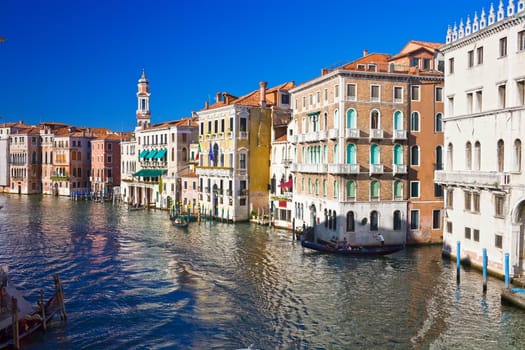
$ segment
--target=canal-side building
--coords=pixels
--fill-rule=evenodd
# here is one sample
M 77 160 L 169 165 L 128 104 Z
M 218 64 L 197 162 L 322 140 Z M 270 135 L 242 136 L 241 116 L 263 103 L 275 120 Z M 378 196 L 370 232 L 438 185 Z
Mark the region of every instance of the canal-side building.
M 248 220 L 252 213 L 269 213 L 268 187 L 270 182 L 270 158 L 272 123 L 272 114 L 281 109 L 289 109 L 289 90 L 294 86 L 294 82 L 288 82 L 269 89 L 266 82 L 261 82 L 258 89 L 238 98 L 228 93 L 218 93 L 214 104 L 210 105 L 206 103 L 205 108 L 197 112 L 199 119 L 199 142 L 201 149 L 196 173 L 199 177 L 199 201 L 201 210 L 208 215 L 235 222 Z
M 28 127 L 21 129 L 10 135 L 9 156 L 9 163 L 10 193 L 25 194 L 35 194 L 41 192 L 41 145 L 39 131 L 38 127 Z
M 333 237 L 360 245 L 376 244 L 376 234 L 381 231 L 387 244 L 402 243 L 408 241 L 440 241 L 440 231 L 433 232 L 426 215 L 442 208 L 442 201 L 434 193 L 433 172 L 436 160 L 432 157 L 420 157 L 423 146 L 427 152 L 434 151 L 437 144 L 441 143 L 439 134 L 434 137 L 435 129 L 426 124 L 432 124 L 439 108 L 434 100 L 434 89 L 444 83 L 436 53 L 437 44 L 412 41 L 397 55 L 364 52 L 363 57 L 342 66 L 322 70 L 321 76 L 292 89 L 293 116 L 288 138 L 293 146 L 293 215 L 297 225 L 313 227 L 317 237 L 329 240 Z M 417 113 L 417 123 L 410 124 L 413 111 Z M 434 135 L 426 141 L 426 133 Z
M 131 141 L 122 142 L 122 167 L 121 194 L 124 201 L 130 204 L 166 209 L 181 200 L 181 176 L 189 171 L 190 144 L 197 144 L 197 128 L 196 117 L 184 118 L 180 120 L 151 124 L 149 82 L 143 70 L 138 83 L 136 121 L 134 136 Z
M 525 132 L 525 1 L 510 1 L 505 6 L 502 0 L 498 6 L 459 23 L 447 31 L 446 44 L 441 50 L 445 59 L 446 111 L 444 120 L 445 128 L 445 169 L 435 173 L 436 181 L 445 186 L 445 226 L 443 252 L 457 257 L 456 244 L 460 243 L 460 256 L 478 266 L 482 265 L 483 248 L 487 250 L 488 268 L 499 273 L 505 273 L 505 254 L 509 254 L 511 275 L 518 276 L 525 274 L 525 176 L 523 172 L 522 145 Z
M 80 193 L 85 194 L 90 192 L 90 186 L 89 179 L 91 168 L 91 142 L 95 137 L 92 131 L 85 128 L 66 127 L 57 129 L 53 133 L 53 144 L 52 169 L 49 175 L 51 182 L 51 190 L 53 195 L 70 196 L 76 193 Z
M 90 180 L 91 192 L 96 193 L 97 197 L 108 198 L 112 196 L 114 186 L 120 186 L 121 165 L 120 158 L 120 149 L 121 135 L 114 133 L 109 133 L 98 136 L 91 141 L 91 169 Z
M 29 127 L 22 122 L 17 123 L 11 122 L 0 124 L 0 192 L 9 193 L 11 192 L 10 165 L 11 156 L 10 153 L 10 148 L 11 140 L 10 135 L 19 131 L 25 129 Z

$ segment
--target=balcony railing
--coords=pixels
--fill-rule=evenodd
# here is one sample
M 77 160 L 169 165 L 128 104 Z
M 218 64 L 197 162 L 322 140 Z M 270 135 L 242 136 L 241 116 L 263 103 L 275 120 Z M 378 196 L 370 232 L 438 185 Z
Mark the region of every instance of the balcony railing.
M 383 174 L 384 170 L 383 169 L 383 164 L 370 164 L 369 173 L 372 174 Z
M 407 166 L 404 164 L 393 164 L 393 170 L 394 174 L 406 174 L 407 172 Z
M 320 130 L 318 133 L 318 139 L 319 141 L 323 141 L 327 139 L 327 134 L 326 130 Z
M 305 134 L 305 142 L 315 142 L 319 140 L 318 133 L 319 132 L 311 132 L 307 134 Z
M 394 140 L 406 140 L 407 138 L 407 132 L 406 130 L 398 129 L 399 130 L 394 130 L 393 137 Z
M 227 167 L 221 167 L 203 166 L 200 166 L 196 167 L 195 171 L 197 175 L 209 176 L 213 176 L 232 177 L 233 175 L 233 168 Z
M 360 130 L 356 128 L 346 128 L 345 131 L 345 138 L 359 138 L 360 134 Z
M 372 139 L 382 139 L 383 137 L 383 129 L 370 129 L 370 136 L 368 136 Z
M 328 167 L 328 173 L 335 174 L 359 174 L 360 169 L 360 165 L 358 164 L 329 164 Z
M 289 136 L 288 137 L 289 141 L 293 144 L 296 144 L 298 141 L 298 135 L 291 135 Z
M 446 184 L 453 184 L 494 188 L 498 188 L 502 186 L 510 185 L 511 181 L 511 176 L 508 174 L 499 172 L 467 171 L 445 171 L 441 170 L 439 171 L 435 171 L 434 176 L 435 183 Z
M 295 163 L 291 165 L 291 170 L 292 172 L 313 173 L 319 173 L 317 174 L 326 173 L 328 170 L 328 165 L 326 164 L 299 164 Z
M 331 139 L 336 139 L 339 135 L 339 130 L 337 129 L 329 129 L 328 132 L 328 138 Z

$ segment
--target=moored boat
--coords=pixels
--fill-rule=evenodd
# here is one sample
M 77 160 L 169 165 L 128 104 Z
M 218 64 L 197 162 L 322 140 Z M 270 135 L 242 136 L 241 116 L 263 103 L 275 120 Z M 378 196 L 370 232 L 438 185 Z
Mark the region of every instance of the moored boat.
M 184 228 L 188 226 L 188 221 L 183 216 L 179 216 L 172 220 L 172 223 L 174 226 Z
M 33 308 L 31 304 L 23 296 L 21 292 L 7 283 L 7 269 L 0 266 L 0 337 L 0 349 L 8 347 L 20 348 L 20 340 L 30 335 L 40 329 L 46 330 L 48 322 L 52 319 L 55 314 L 60 313 L 61 319 L 66 319 L 62 287 L 57 275 L 54 276 L 55 284 L 55 292 L 53 296 L 45 302 L 43 298 L 43 291 L 40 292 L 40 298 L 38 302 L 38 307 Z
M 343 246 L 336 246 L 331 244 L 327 242 L 323 243 L 318 243 L 301 239 L 301 244 L 303 247 L 322 252 L 344 255 L 366 256 L 381 255 L 386 255 L 394 253 L 400 251 L 404 249 L 404 245 L 361 246 L 356 246 L 354 247 L 349 245 Z

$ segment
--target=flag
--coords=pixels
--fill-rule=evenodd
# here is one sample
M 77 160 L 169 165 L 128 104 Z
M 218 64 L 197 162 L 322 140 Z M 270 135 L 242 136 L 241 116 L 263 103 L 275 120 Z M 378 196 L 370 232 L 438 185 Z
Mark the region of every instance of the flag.
M 213 164 L 215 162 L 213 153 L 212 144 L 210 141 L 209 157 L 210 163 Z
M 195 160 L 199 160 L 199 156 L 202 151 L 201 148 L 200 143 L 198 143 L 198 151 L 195 157 Z

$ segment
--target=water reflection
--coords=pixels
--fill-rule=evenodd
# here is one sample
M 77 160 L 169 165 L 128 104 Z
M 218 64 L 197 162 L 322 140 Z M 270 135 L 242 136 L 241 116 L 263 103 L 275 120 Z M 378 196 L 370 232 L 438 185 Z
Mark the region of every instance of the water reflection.
M 488 292 L 483 296 L 481 275 L 476 272 L 462 271 L 461 283 L 457 286 L 454 264 L 441 258 L 441 247 L 411 248 L 391 256 L 365 259 L 327 255 L 305 250 L 287 232 L 246 224 L 205 223 L 180 230 L 170 225 L 165 211 L 130 211 L 105 203 L 79 202 L 53 197 L 0 197 L 0 247 L 0 263 L 11 266 L 11 281 L 28 290 L 30 299 L 35 301 L 40 287 L 51 293 L 51 274 L 59 273 L 65 288 L 69 318 L 66 325 L 55 322 L 48 333 L 40 335 L 23 345 L 25 349 L 63 349 L 80 348 L 103 349 L 154 348 L 185 349 L 233 349 L 253 344 L 260 349 L 439 348 L 512 348 L 525 343 L 525 312 L 500 304 L 499 290 L 503 282 L 489 278 Z

